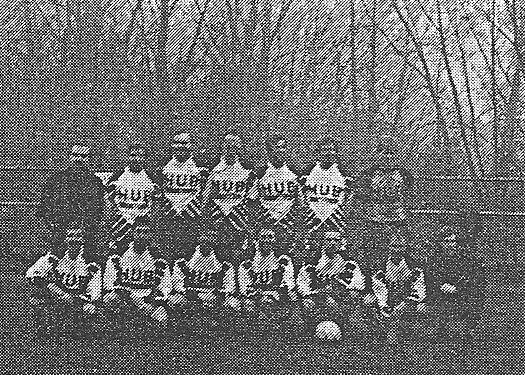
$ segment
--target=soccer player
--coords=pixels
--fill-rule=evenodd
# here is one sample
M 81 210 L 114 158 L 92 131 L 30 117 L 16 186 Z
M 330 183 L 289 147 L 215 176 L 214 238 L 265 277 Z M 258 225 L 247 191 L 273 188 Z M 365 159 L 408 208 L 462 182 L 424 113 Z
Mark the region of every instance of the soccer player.
M 76 329 L 86 322 L 86 317 L 95 314 L 101 297 L 102 289 L 102 278 L 100 266 L 95 263 L 87 263 L 84 252 L 84 232 L 78 228 L 70 228 L 66 231 L 64 256 L 60 258 L 51 251 L 42 257 L 26 271 L 26 277 L 32 287 L 32 294 L 31 301 L 35 308 L 37 325 L 37 334 L 46 336 L 53 332 L 53 325 L 58 323 L 66 315 L 71 315 Z
M 51 235 L 51 245 L 58 247 L 63 243 L 68 226 L 72 222 L 80 223 L 85 232 L 86 252 L 91 254 L 97 250 L 95 240 L 103 210 L 103 200 L 104 188 L 101 181 L 89 168 L 90 148 L 81 144 L 74 144 L 71 149 L 69 157 L 69 166 L 64 170 L 60 171 L 49 178 L 45 185 L 36 215 L 42 218 Z
M 267 321 L 286 317 L 290 315 L 292 308 L 296 307 L 297 297 L 295 285 L 294 269 L 292 259 L 286 255 L 277 256 L 275 250 L 277 243 L 275 231 L 269 227 L 264 227 L 260 231 L 255 246 L 255 252 L 253 258 L 243 261 L 238 269 L 239 292 L 243 301 L 244 311 L 249 315 Z
M 175 262 L 172 273 L 172 291 L 168 298 L 168 304 L 173 311 L 188 310 L 186 311 L 205 309 L 199 314 L 218 314 L 226 312 L 230 314 L 238 312 L 240 308 L 240 302 L 237 296 L 237 290 L 235 276 L 235 270 L 232 264 L 218 257 L 218 246 L 220 246 L 220 234 L 215 228 L 207 226 L 201 233 L 199 243 L 189 261 L 182 258 Z M 227 318 L 223 315 L 223 320 Z
M 166 247 L 167 259 L 170 263 L 182 257 L 189 260 L 198 242 L 198 230 L 202 214 L 201 210 L 202 194 L 208 174 L 208 170 L 196 164 L 193 154 L 193 146 L 189 133 L 180 133 L 174 137 L 172 145 L 173 158 L 165 165 L 162 171 L 162 188 L 166 202 L 163 219 L 164 225 L 164 234 L 167 240 Z
M 377 323 L 386 335 L 389 345 L 397 346 L 400 331 L 408 328 L 417 319 L 424 319 L 424 315 L 427 310 L 425 301 L 427 295 L 425 275 L 422 267 L 409 256 L 406 239 L 398 233 L 394 233 L 391 237 L 388 247 L 388 256 L 379 269 L 375 270 L 371 279 L 371 285 L 368 289 L 370 293 L 365 296 L 364 300 L 366 305 L 375 307 L 377 314 Z
M 109 311 L 118 311 L 120 306 L 125 305 L 137 310 L 142 314 L 152 319 L 158 328 L 165 328 L 168 323 L 168 314 L 166 308 L 166 301 L 172 287 L 171 280 L 171 273 L 167 263 L 164 259 L 157 257 L 157 253 L 151 246 L 149 222 L 145 219 L 138 219 L 133 230 L 133 238 L 123 255 L 113 254 L 107 261 L 103 279 L 104 295 L 103 299 Z
M 217 249 L 219 258 L 228 260 L 236 267 L 248 257 L 248 238 L 249 224 L 247 212 L 248 195 L 256 177 L 251 168 L 240 161 L 241 140 L 238 136 L 229 134 L 225 137 L 223 147 L 223 154 L 219 163 L 211 172 L 208 179 L 204 195 L 204 203 L 206 214 L 205 221 L 210 219 L 222 234 L 220 245 Z
M 430 295 L 430 308 L 437 320 L 439 333 L 452 338 L 469 339 L 472 335 L 481 317 L 485 298 L 486 276 L 485 268 L 480 258 L 458 238 L 457 230 L 447 223 L 443 225 L 429 265 L 430 282 L 431 286 Z
M 281 240 L 279 248 L 276 248 L 277 254 L 290 253 L 294 251 L 294 244 L 298 235 L 298 228 L 302 196 L 297 174 L 287 163 L 288 150 L 286 141 L 281 134 L 274 134 L 266 139 L 266 148 L 269 160 L 267 166 L 256 171 L 257 179 L 254 185 L 253 193 L 250 197 L 257 200 L 257 209 L 254 217 L 256 224 L 271 225 Z
M 360 300 L 365 287 L 365 280 L 358 264 L 351 260 L 345 260 L 341 254 L 343 247 L 343 240 L 340 232 L 334 231 L 325 231 L 322 241 L 320 254 L 314 255 L 301 267 L 297 279 L 297 289 L 302 299 L 303 311 L 308 322 L 312 323 L 324 320 L 333 320 L 343 325 L 347 323 L 345 318 L 349 316 Z
M 363 241 L 363 258 L 362 263 L 365 273 L 369 274 L 372 268 L 376 268 L 382 264 L 387 256 L 385 243 L 388 239 L 388 233 L 393 230 L 402 231 L 405 235 L 407 227 L 408 210 L 407 206 L 413 184 L 413 177 L 407 169 L 395 164 L 394 159 L 396 149 L 393 137 L 379 137 L 375 151 L 375 162 L 373 166 L 362 172 L 356 183 L 356 198 L 363 203 L 366 230 Z
M 348 221 L 348 217 L 350 196 L 350 183 L 345 172 L 341 170 L 340 164 L 337 160 L 337 148 L 334 140 L 329 137 L 325 137 L 319 140 L 316 151 L 317 160 L 315 166 L 309 170 L 308 174 L 302 177 L 305 200 L 309 211 L 306 218 L 306 226 L 309 233 L 316 231 L 338 231 L 344 235 Z
M 114 173 L 108 181 L 106 192 L 106 196 L 109 206 L 110 248 L 116 249 L 119 254 L 122 254 L 127 248 L 132 239 L 132 235 L 135 222 L 138 218 L 146 218 L 151 221 L 153 201 L 159 193 L 155 178 L 145 170 L 145 148 L 139 144 L 133 144 L 129 146 L 128 155 L 128 164 L 125 168 Z

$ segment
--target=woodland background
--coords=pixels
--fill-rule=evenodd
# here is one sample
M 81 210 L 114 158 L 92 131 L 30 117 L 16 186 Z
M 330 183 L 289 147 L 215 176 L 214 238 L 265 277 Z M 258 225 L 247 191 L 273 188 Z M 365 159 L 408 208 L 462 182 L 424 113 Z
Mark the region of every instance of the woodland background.
M 155 159 L 162 158 L 171 135 L 178 130 L 189 130 L 197 135 L 200 152 L 212 158 L 219 152 L 219 140 L 228 130 L 237 130 L 243 137 L 249 157 L 260 160 L 263 135 L 270 130 L 282 130 L 292 141 L 297 159 L 304 162 L 311 157 L 311 144 L 319 133 L 330 133 L 340 141 L 344 160 L 357 171 L 370 162 L 368 155 L 377 134 L 392 134 L 402 147 L 400 158 L 417 174 L 521 177 L 525 154 L 522 124 L 524 94 L 525 4 L 518 0 L 390 0 L 55 0 L 0 0 L 0 120 L 3 124 L 1 155 L 5 165 L 24 167 L 55 167 L 63 161 L 65 148 L 76 138 L 92 143 L 96 153 L 95 168 L 105 169 L 123 157 L 127 143 L 138 138 L 150 146 Z

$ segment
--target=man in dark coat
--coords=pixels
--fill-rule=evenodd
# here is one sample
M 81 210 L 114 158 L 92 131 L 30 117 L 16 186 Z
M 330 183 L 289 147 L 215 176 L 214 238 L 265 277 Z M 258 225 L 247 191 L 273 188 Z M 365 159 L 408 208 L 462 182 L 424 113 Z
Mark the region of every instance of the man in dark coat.
M 64 170 L 58 172 L 51 176 L 45 185 L 36 215 L 42 218 L 44 223 L 51 233 L 51 246 L 56 247 L 63 242 L 68 224 L 74 222 L 82 226 L 86 233 L 86 253 L 96 258 L 96 250 L 95 237 L 98 230 L 103 208 L 103 185 L 100 179 L 90 170 L 88 163 L 90 152 L 89 147 L 81 145 L 74 145 L 69 156 L 70 165 Z
M 470 337 L 477 326 L 481 317 L 485 300 L 486 274 L 483 262 L 473 249 L 458 236 L 457 231 L 452 226 L 445 224 L 442 228 L 432 256 L 429 262 L 429 276 L 430 292 L 429 305 L 434 312 L 438 326 L 442 333 L 453 338 L 461 338 Z

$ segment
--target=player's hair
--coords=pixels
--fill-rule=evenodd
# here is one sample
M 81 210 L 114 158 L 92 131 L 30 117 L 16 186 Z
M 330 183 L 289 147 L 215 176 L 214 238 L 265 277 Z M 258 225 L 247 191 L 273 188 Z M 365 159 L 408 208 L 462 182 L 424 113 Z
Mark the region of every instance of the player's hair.
M 320 152 L 320 150 L 323 146 L 332 145 L 333 145 L 337 153 L 339 151 L 337 143 L 333 137 L 329 135 L 324 135 L 317 141 L 315 150 L 316 152 Z
M 135 143 L 131 143 L 128 147 L 128 152 L 129 152 L 137 150 L 143 150 L 145 154 L 146 152 L 146 148 L 143 144 L 138 142 L 133 142 Z
M 286 140 L 282 134 L 277 132 L 275 132 L 268 135 L 265 140 L 265 146 L 267 151 L 271 150 L 272 147 L 276 144 L 281 141 L 286 141 Z

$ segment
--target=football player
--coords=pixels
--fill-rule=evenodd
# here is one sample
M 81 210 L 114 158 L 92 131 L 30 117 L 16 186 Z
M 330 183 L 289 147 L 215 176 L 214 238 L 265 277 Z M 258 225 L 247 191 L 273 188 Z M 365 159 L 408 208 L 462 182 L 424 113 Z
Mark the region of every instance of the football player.
M 358 264 L 351 260 L 345 260 L 341 254 L 343 243 L 341 233 L 336 231 L 325 231 L 322 239 L 321 248 L 321 253 L 314 255 L 301 267 L 297 279 L 297 289 L 302 299 L 303 311 L 308 322 L 313 323 L 323 320 L 333 320 L 343 325 L 347 323 L 345 317 L 350 316 L 356 305 L 360 303 L 362 293 L 365 288 L 365 280 Z
M 437 321 L 439 333 L 454 339 L 469 339 L 477 326 L 482 314 L 485 299 L 486 273 L 484 265 L 479 257 L 458 238 L 457 229 L 447 223 L 442 226 L 434 252 L 429 263 L 430 285 L 430 308 Z
M 394 139 L 390 137 L 384 136 L 378 139 L 375 151 L 375 162 L 372 167 L 362 172 L 356 183 L 356 197 L 363 205 L 365 224 L 365 233 L 362 246 L 363 252 L 362 264 L 366 274 L 370 275 L 371 269 L 380 267 L 386 256 L 386 242 L 391 231 L 401 231 L 406 236 L 408 212 L 408 203 L 413 186 L 413 177 L 407 169 L 395 164 L 394 157 L 396 150 Z
M 182 257 L 189 260 L 198 243 L 198 229 L 202 213 L 201 209 L 202 195 L 208 173 L 207 169 L 197 165 L 193 155 L 193 145 L 189 133 L 179 133 L 174 138 L 172 144 L 172 159 L 162 168 L 162 188 L 166 203 L 164 211 L 164 230 L 167 241 L 165 245 L 167 259 L 170 263 Z
M 273 227 L 281 241 L 279 247 L 275 249 L 277 254 L 293 252 L 295 242 L 298 235 L 298 228 L 302 195 L 298 179 L 298 175 L 287 163 L 288 151 L 287 142 L 281 134 L 274 134 L 266 139 L 266 148 L 269 160 L 267 166 L 258 170 L 257 175 L 257 180 L 252 191 L 251 198 L 256 199 L 256 212 L 253 216 L 257 224 L 269 225 Z
M 208 179 L 204 195 L 204 205 L 207 219 L 211 219 L 213 225 L 221 231 L 221 245 L 217 249 L 219 258 L 229 260 L 236 268 L 248 255 L 248 239 L 249 225 L 247 211 L 247 205 L 248 195 L 255 179 L 255 175 L 250 167 L 241 162 L 240 157 L 241 142 L 238 136 L 229 134 L 225 137 L 223 148 L 223 154 L 219 163 L 211 172 Z
M 306 226 L 309 233 L 316 231 L 336 231 L 342 233 L 344 237 L 348 220 L 350 197 L 350 182 L 347 177 L 347 173 L 341 170 L 340 164 L 337 159 L 337 148 L 334 140 L 328 136 L 320 139 L 317 145 L 316 155 L 317 160 L 314 166 L 302 178 L 303 187 L 308 213 L 306 219 Z
M 400 332 L 411 328 L 412 323 L 425 317 L 428 310 L 425 302 L 427 294 L 425 275 L 422 267 L 409 256 L 406 238 L 395 231 L 391 236 L 388 247 L 388 255 L 381 268 L 374 271 L 369 288 L 369 293 L 364 297 L 365 304 L 375 308 L 376 316 L 378 327 L 386 336 L 388 344 L 397 347 Z
M 79 326 L 86 322 L 86 317 L 94 315 L 101 298 L 102 288 L 102 278 L 100 266 L 95 263 L 88 263 L 85 258 L 84 251 L 84 232 L 78 228 L 70 228 L 66 231 L 64 256 L 60 258 L 55 254 L 48 252 L 26 271 L 26 277 L 32 287 L 32 293 L 31 302 L 36 309 L 37 333 L 41 335 L 48 335 L 53 332 L 53 328 L 65 315 L 72 315 L 74 325 Z
M 189 261 L 182 258 L 175 262 L 172 273 L 172 291 L 168 297 L 168 304 L 174 312 L 183 310 L 197 312 L 201 315 L 205 314 L 212 315 L 222 314 L 224 322 L 226 318 L 223 313 L 232 314 L 239 312 L 241 304 L 237 296 L 237 290 L 235 276 L 235 270 L 231 263 L 219 258 L 216 253 L 220 244 L 220 236 L 218 231 L 214 228 L 207 226 L 201 233 L 199 243 Z
M 132 239 L 133 229 L 137 218 L 146 218 L 151 219 L 151 213 L 153 205 L 153 199 L 159 195 L 159 190 L 153 175 L 145 171 L 145 148 L 139 144 L 133 144 L 129 146 L 128 155 L 128 164 L 125 168 L 114 173 L 109 179 L 106 188 L 106 201 L 109 206 L 109 239 L 111 249 L 116 249 L 117 253 L 122 254 L 127 248 Z
M 138 219 L 133 230 L 133 238 L 123 255 L 113 254 L 107 261 L 103 279 L 104 295 L 103 300 L 109 312 L 117 312 L 121 306 L 127 306 L 152 319 L 158 328 L 166 328 L 168 321 L 168 314 L 166 308 L 166 300 L 171 290 L 171 273 L 167 263 L 164 259 L 157 257 L 155 250 L 151 247 L 149 222 L 145 219 Z
M 258 238 L 255 244 L 255 252 L 253 258 L 243 261 L 238 269 L 239 291 L 242 300 L 245 313 L 254 318 L 257 314 L 259 319 L 267 321 L 286 317 L 290 315 L 290 308 L 296 307 L 297 297 L 295 286 L 294 268 L 291 258 L 286 255 L 276 256 L 275 251 L 277 243 L 275 231 L 270 227 L 263 227 L 258 233 Z

